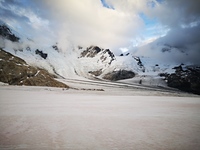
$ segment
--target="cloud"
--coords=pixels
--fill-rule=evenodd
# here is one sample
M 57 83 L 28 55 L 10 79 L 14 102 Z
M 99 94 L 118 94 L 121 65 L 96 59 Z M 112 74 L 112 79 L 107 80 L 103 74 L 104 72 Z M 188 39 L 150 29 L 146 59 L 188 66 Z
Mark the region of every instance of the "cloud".
M 175 62 L 180 63 L 189 62 L 195 64 L 200 64 L 199 55 L 200 57 L 200 38 L 199 40 L 200 34 L 200 11 L 199 7 L 200 5 L 200 1 L 194 0 L 189 0 L 191 1 L 185 0 L 164 0 L 159 2 L 154 0 L 154 6 L 147 9 L 144 9 L 143 13 L 149 18 L 154 19 L 159 23 L 161 28 L 166 30 L 160 30 L 156 26 L 152 26 L 154 29 L 150 31 L 152 31 L 154 34 L 156 30 L 160 31 L 164 31 L 165 35 L 164 37 L 160 37 L 155 41 L 145 46 L 140 47 L 136 48 L 135 53 L 137 55 L 143 55 L 153 57 L 162 61 Z M 164 53 L 160 50 L 168 44 L 171 48 L 170 52 L 166 52 Z M 146 32 L 148 29 L 146 27 Z M 148 34 L 151 32 L 147 32 Z
M 70 39 L 75 44 L 79 44 L 84 46 L 93 45 L 98 45 L 109 48 L 114 49 L 125 46 L 129 45 L 131 43 L 131 39 L 137 35 L 139 30 L 143 27 L 143 22 L 137 14 L 133 14 L 115 9 L 110 9 L 103 6 L 100 0 L 84 0 L 80 1 L 76 0 L 67 0 L 69 1 L 62 0 L 56 1 L 52 0 L 44 1 L 44 5 L 50 9 L 51 15 L 59 24 L 57 28 L 61 29 L 59 32 L 59 36 L 65 37 Z
M 117 52 L 121 49 L 126 48 L 130 49 L 136 46 L 158 39 L 156 42 L 168 43 L 177 47 L 184 47 L 188 53 L 187 57 L 194 58 L 195 54 L 198 54 L 199 45 L 200 41 L 198 41 L 200 21 L 200 10 L 199 8 L 200 2 L 196 0 L 113 0 L 41 0 L 21 0 L 0 0 L 0 19 L 19 30 L 19 31 L 32 37 L 39 43 L 54 44 L 57 42 L 64 51 L 70 49 L 74 46 L 81 45 L 83 46 L 98 45 L 105 48 L 109 48 L 115 52 Z M 162 57 L 160 50 L 156 51 L 157 50 L 152 51 L 151 46 L 146 46 L 145 51 L 141 50 L 140 55 L 143 51 L 146 54 L 153 55 Z M 179 52 L 174 56 L 178 57 Z
M 167 25 L 171 28 L 175 27 L 179 27 L 182 25 L 187 25 L 200 20 L 200 11 L 199 7 L 200 5 L 200 1 L 196 0 L 189 0 L 191 1 L 185 0 L 164 0 L 161 4 L 157 2 L 155 7 L 153 9 L 149 9 L 146 11 L 146 15 L 147 15 L 150 17 L 156 18 L 162 23 L 165 25 Z
M 199 60 L 200 53 L 200 38 L 199 40 L 200 34 L 200 26 L 194 26 L 196 27 L 182 28 L 172 28 L 168 33 L 166 36 L 159 38 L 153 42 L 143 46 L 137 48 L 134 53 L 137 55 L 151 57 L 164 62 L 180 63 L 178 64 L 184 63 L 188 63 L 200 65 L 200 58 Z M 169 51 L 167 51 L 163 52 L 163 48 L 164 48 Z

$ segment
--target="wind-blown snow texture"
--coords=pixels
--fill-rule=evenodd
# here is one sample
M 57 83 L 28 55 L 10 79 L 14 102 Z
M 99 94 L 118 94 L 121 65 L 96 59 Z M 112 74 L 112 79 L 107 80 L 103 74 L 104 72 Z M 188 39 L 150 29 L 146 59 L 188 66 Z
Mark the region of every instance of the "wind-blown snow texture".
M 65 90 L 55 88 L 33 87 L 22 87 L 0 86 L 0 149 L 86 149 L 90 150 L 99 149 L 162 149 L 166 150 L 171 149 L 186 150 L 190 149 L 194 150 L 198 150 L 200 146 L 200 104 L 199 97 L 188 97 L 154 96 L 151 92 L 146 96 L 131 96 L 129 92 L 124 88 L 120 88 L 116 94 L 112 93 L 116 90 L 108 89 L 112 91 L 103 91 L 93 92 L 89 91 Z M 135 94 L 132 90 L 131 94 Z

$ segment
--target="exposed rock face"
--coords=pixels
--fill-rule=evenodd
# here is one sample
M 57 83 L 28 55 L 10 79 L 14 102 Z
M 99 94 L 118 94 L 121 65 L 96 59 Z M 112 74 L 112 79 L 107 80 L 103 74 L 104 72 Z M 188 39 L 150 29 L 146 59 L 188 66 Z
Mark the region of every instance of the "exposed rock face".
M 9 28 L 4 24 L 2 25 L 0 25 L 0 35 L 4 38 L 9 40 L 13 42 L 19 42 L 20 38 L 15 36 L 15 34 L 13 34 Z
M 107 49 L 103 51 L 104 55 L 105 53 L 109 53 L 108 54 L 111 59 L 109 63 L 109 64 L 113 63 L 111 62 L 115 60 L 115 55 L 108 49 Z
M 98 76 L 102 74 L 102 69 L 95 71 L 89 71 L 88 73 L 92 74 L 96 76 Z
M 96 54 L 98 54 L 101 56 L 100 59 L 103 63 L 106 59 L 110 59 L 108 64 L 110 65 L 111 64 L 114 59 L 115 61 L 115 55 L 108 49 L 102 49 L 97 46 L 91 46 L 85 50 L 81 53 L 81 57 L 88 57 L 92 58 L 98 55 Z
M 137 65 L 141 68 L 143 72 L 145 72 L 145 68 L 141 61 L 139 57 L 134 56 L 133 58 L 137 61 Z
M 42 58 L 46 59 L 48 55 L 47 53 L 42 53 L 44 52 L 37 49 L 35 52 L 37 54 L 41 56 Z
M 135 75 L 135 73 L 131 71 L 124 70 L 120 70 L 118 71 L 114 71 L 110 73 L 107 73 L 103 78 L 107 80 L 115 81 L 125 79 L 133 78 Z
M 188 67 L 185 69 L 183 69 L 181 65 L 177 67 L 172 68 L 176 70 L 175 73 L 169 74 L 163 74 L 161 75 L 166 77 L 165 78 L 167 81 L 168 86 L 180 89 L 181 90 L 188 92 L 193 92 L 191 93 L 199 94 L 200 96 L 200 67 Z
M 81 53 L 81 57 L 91 57 L 92 58 L 96 56 L 96 54 L 97 54 L 102 50 L 97 46 L 91 46 L 85 50 Z
M 47 86 L 56 87 L 69 88 L 68 86 L 54 79 L 54 76 L 48 73 L 46 70 L 37 68 L 30 66 L 23 60 L 11 54 L 0 49 L 0 81 L 3 82 L 7 83 L 11 85 L 19 85 L 38 86 Z

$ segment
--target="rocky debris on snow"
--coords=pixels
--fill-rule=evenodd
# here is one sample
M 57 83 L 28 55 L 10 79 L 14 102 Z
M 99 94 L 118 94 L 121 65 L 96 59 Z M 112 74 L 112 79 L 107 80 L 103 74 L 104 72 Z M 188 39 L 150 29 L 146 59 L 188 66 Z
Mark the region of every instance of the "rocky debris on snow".
M 80 49 L 84 49 L 83 48 L 82 46 L 78 46 L 79 51 Z
M 4 38 L 9 40 L 13 42 L 19 42 L 20 38 L 16 36 L 15 37 L 15 33 L 14 35 L 9 28 L 4 24 L 2 25 L 0 25 L 0 36 L 2 36 Z
M 41 56 L 42 58 L 46 59 L 48 55 L 47 53 L 43 53 L 43 51 L 41 51 L 37 49 L 36 48 L 35 54 L 37 54 Z
M 104 79 L 112 81 L 122 80 L 123 79 L 127 79 L 135 77 L 135 73 L 131 71 L 123 70 L 118 70 L 120 71 L 115 71 L 105 74 L 103 78 Z
M 95 71 L 91 71 L 87 72 L 95 76 L 100 76 L 102 73 L 102 69 Z
M 18 85 L 37 86 L 45 86 L 56 87 L 69 88 L 68 86 L 54 79 L 55 76 L 48 73 L 46 70 L 33 67 L 28 65 L 25 61 L 20 58 L 13 55 L 1 49 L 0 50 L 0 82 L 9 83 L 7 84 L 14 85 Z
M 27 51 L 31 51 L 31 49 L 28 45 L 26 48 Z
M 200 68 L 199 66 L 193 67 L 195 66 L 189 66 L 183 69 L 182 65 L 172 68 L 175 69 L 175 73 L 169 74 L 168 73 L 160 74 L 160 76 L 164 76 L 167 83 L 169 87 L 171 87 L 179 89 L 183 91 L 195 93 L 193 94 L 199 94 L 200 96 Z
M 105 91 L 102 89 L 88 89 L 82 88 L 78 90 L 91 91 Z
M 127 56 L 131 53 L 124 54 L 122 53 L 118 56 Z
M 58 43 L 57 43 L 51 47 L 58 52 L 61 52 L 61 50 L 58 45 Z
M 59 52 L 59 49 L 57 45 L 53 45 L 52 48 Z

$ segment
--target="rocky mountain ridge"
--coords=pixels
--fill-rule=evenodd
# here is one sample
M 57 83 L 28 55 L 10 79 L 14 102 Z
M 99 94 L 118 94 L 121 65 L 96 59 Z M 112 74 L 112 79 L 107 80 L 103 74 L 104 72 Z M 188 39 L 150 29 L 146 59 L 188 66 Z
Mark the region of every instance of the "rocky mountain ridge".
M 116 59 L 114 54 L 108 49 L 101 49 L 100 47 L 96 46 L 91 46 L 89 47 L 85 50 L 81 52 L 81 57 L 91 57 L 91 58 L 95 57 L 99 52 L 101 56 L 100 59 L 103 63 L 106 59 L 110 59 L 109 60 L 108 64 L 110 65 L 112 62 L 113 61 Z M 107 57 L 106 55 L 107 53 Z
M 18 37 L 14 34 L 12 32 L 9 27 L 5 24 L 1 24 L 3 25 L 0 25 L 0 36 L 2 36 L 4 38 L 9 40 L 13 42 L 19 42 L 20 38 Z
M 90 68 L 90 65 L 87 66 L 88 70 L 89 71 L 85 73 L 87 74 L 88 72 L 88 76 L 96 78 L 110 80 L 110 81 L 114 81 L 131 78 L 135 76 L 135 73 L 130 70 L 118 69 L 120 70 L 115 70 L 115 67 L 114 67 L 117 60 L 117 59 L 112 51 L 108 49 L 104 49 L 97 46 L 92 46 L 82 49 L 81 53 L 80 54 L 80 61 L 87 59 L 87 58 L 92 60 L 94 66 Z
M 168 73 L 161 74 L 159 75 L 164 76 L 166 81 L 167 81 L 167 85 L 170 87 L 177 88 L 183 91 L 195 93 L 200 95 L 200 67 L 198 66 L 188 66 L 184 68 L 183 68 L 181 64 L 180 66 L 174 67 L 175 73 L 170 74 Z

